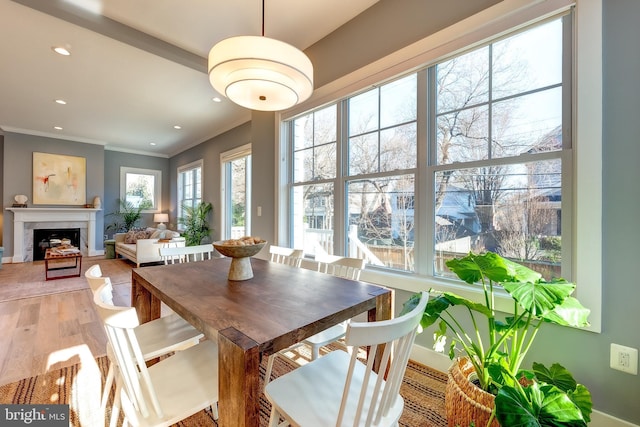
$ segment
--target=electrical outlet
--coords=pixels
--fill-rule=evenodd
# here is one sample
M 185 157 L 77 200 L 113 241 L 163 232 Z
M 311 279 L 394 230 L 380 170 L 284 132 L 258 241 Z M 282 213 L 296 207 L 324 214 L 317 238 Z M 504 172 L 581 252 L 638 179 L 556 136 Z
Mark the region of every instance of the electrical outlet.
M 638 350 L 634 348 L 624 346 L 612 343 L 610 353 L 610 367 L 630 374 L 637 375 L 638 361 Z

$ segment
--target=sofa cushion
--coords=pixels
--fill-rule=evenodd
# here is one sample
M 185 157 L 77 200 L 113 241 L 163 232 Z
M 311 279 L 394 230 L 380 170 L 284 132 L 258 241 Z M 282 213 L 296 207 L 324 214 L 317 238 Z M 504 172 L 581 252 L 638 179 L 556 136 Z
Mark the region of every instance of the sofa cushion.
M 146 239 L 150 236 L 149 235 L 146 230 L 139 230 L 141 231 L 137 231 L 135 235 L 135 239 L 136 241 L 139 239 Z

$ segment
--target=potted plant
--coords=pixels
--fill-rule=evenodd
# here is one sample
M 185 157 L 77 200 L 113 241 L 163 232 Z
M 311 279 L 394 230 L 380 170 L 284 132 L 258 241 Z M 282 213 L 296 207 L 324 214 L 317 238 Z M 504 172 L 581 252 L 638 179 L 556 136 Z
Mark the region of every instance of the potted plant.
M 209 215 L 213 209 L 211 203 L 207 202 L 200 202 L 198 205 L 194 206 L 183 205 L 183 209 L 184 215 L 178 219 L 179 223 L 184 226 L 184 230 L 182 234 L 185 238 L 185 242 L 186 246 L 200 245 L 204 238 L 209 237 L 211 230 L 209 226 Z
M 132 203 L 126 200 L 118 199 L 120 208 L 119 211 L 108 214 L 108 216 L 116 216 L 115 222 L 114 222 L 106 227 L 106 231 L 112 230 L 115 232 L 126 232 L 132 229 L 142 217 L 142 211 L 151 207 L 150 202 L 146 200 L 136 206 Z
M 540 328 L 546 323 L 577 327 L 587 326 L 588 310 L 572 297 L 575 285 L 563 279 L 544 280 L 539 273 L 491 252 L 482 254 L 469 253 L 465 257 L 448 260 L 445 265 L 462 280 L 470 284 L 481 283 L 484 296 L 482 302 L 475 302 L 450 292 L 431 292 L 432 296 L 425 309 L 421 324 L 425 328 L 438 322 L 435 334 L 435 347 L 444 349 L 446 338 L 450 336 L 449 357 L 454 360 L 458 350 L 465 354 L 478 387 L 495 396 L 495 406 L 488 420 L 487 426 L 496 420 L 503 426 L 587 426 L 592 408 L 590 392 L 583 385 L 577 384 L 568 370 L 556 363 L 549 368 L 534 362 L 532 370 L 521 370 L 521 365 Z M 513 300 L 513 314 L 500 319 L 495 307 L 495 300 L 499 287 Z M 404 303 L 403 312 L 410 311 L 417 303 L 417 294 Z M 460 315 L 469 316 L 471 330 L 465 330 Z M 478 323 L 484 317 L 487 330 L 482 332 Z M 479 427 L 478 420 L 465 420 L 461 425 L 466 425 L 472 421 Z M 456 305 L 464 308 L 455 310 Z

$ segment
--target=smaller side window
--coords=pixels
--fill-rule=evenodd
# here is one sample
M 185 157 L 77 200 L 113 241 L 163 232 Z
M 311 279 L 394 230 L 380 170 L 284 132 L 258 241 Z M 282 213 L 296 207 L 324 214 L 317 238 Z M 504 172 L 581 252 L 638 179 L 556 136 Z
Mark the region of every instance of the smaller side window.
M 136 207 L 143 207 L 142 212 L 156 212 L 160 210 L 161 206 L 161 170 L 142 169 L 125 167 L 121 167 L 120 172 L 120 199 L 126 203 Z

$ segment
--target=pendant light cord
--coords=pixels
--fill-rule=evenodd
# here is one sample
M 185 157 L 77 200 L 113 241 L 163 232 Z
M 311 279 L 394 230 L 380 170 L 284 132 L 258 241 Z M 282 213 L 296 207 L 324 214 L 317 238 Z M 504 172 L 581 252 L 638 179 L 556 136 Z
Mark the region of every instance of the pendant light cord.
M 265 0 L 262 0 L 262 36 L 264 37 L 265 33 L 265 29 L 264 31 L 265 25 Z

